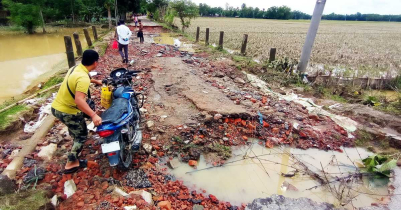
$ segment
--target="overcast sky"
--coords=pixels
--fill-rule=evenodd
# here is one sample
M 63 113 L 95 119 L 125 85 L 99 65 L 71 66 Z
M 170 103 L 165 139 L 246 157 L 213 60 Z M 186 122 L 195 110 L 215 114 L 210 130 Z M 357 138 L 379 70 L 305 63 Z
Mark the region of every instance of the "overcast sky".
M 327 0 L 324 13 L 325 14 L 333 13 L 332 12 L 340 14 L 353 14 L 359 12 L 364 13 L 387 14 L 401 14 L 401 0 Z M 236 7 L 240 7 L 242 3 L 246 3 L 247 6 L 258 7 L 261 9 L 265 8 L 266 9 L 272 6 L 280 6 L 284 5 L 288 6 L 293 10 L 299 10 L 308 14 L 312 14 L 316 0 L 191 0 L 197 4 L 201 3 L 205 3 L 213 7 L 221 7 L 225 8 L 226 3 L 229 3 L 230 6 Z

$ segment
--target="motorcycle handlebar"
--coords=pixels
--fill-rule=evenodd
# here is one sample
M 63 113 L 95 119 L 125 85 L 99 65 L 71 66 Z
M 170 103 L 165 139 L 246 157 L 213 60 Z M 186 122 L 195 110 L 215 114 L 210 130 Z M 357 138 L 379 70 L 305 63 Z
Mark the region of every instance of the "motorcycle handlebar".
M 139 70 L 128 70 L 128 72 L 124 74 L 125 75 L 117 79 L 114 79 L 109 77 L 105 79 L 102 80 L 102 84 L 106 84 L 106 85 L 110 83 L 110 81 L 112 85 L 118 84 L 118 83 L 123 81 L 125 79 L 130 79 L 131 81 L 132 77 L 133 76 L 137 76 L 138 73 L 143 72 Z

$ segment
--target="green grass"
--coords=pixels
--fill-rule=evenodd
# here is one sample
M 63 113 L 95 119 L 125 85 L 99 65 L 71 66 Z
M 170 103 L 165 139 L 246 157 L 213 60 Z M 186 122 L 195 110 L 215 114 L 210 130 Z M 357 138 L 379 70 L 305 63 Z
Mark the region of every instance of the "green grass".
M 183 139 L 182 141 L 181 137 L 177 136 L 174 136 L 173 138 L 176 142 L 181 143 L 183 143 Z
M 46 89 L 58 84 L 62 82 L 63 82 L 64 78 L 59 76 L 55 76 L 51 78 L 43 85 L 42 90 L 46 90 Z
M 232 55 L 231 57 L 233 61 L 234 61 L 241 67 L 237 69 L 246 69 L 260 67 L 262 66 L 256 62 L 251 58 L 249 57 L 236 55 Z
M 401 103 L 393 102 L 395 103 L 388 104 L 390 105 L 386 105 L 374 106 L 373 108 L 386 113 L 391 114 L 397 115 L 401 115 Z
M 34 191 L 36 190 L 30 190 L 28 191 L 27 191 L 16 193 L 11 194 L 3 196 L 0 197 L 0 209 L 3 210 L 33 210 L 42 209 L 49 201 L 49 199 L 45 197 L 45 192 L 40 190 Z
M 373 140 L 373 136 L 371 134 L 364 130 L 358 130 L 356 133 L 356 138 L 355 142 L 356 146 L 360 146 L 362 147 L 367 146 L 368 143 Z
M 18 114 L 28 109 L 27 106 L 23 105 L 17 105 L 5 111 L 0 113 L 0 129 L 4 129 L 8 126 L 9 126 L 11 122 L 15 121 L 18 117 Z
M 17 99 L 14 98 L 7 100 L 3 102 L 0 106 L 0 109 L 2 109 L 12 104 L 17 102 L 19 100 Z
M 355 145 L 366 149 L 371 152 L 383 155 L 390 155 L 399 153 L 399 150 L 390 146 L 390 142 L 388 138 L 383 138 L 370 133 L 365 130 L 361 129 L 363 130 L 357 130 L 355 133 Z
M 342 103 L 347 103 L 347 100 L 344 98 L 338 95 L 331 95 L 330 98 L 331 100 L 336 101 Z
M 219 144 L 220 143 L 216 143 L 214 144 L 209 144 L 207 147 L 209 151 L 217 153 L 220 156 L 224 159 L 226 160 L 230 158 L 232 155 L 231 147 Z
M 103 56 L 106 52 L 108 45 L 108 43 L 107 42 L 103 43 L 102 41 L 102 43 L 97 45 L 98 48 L 99 46 L 99 52 L 98 52 L 100 56 Z

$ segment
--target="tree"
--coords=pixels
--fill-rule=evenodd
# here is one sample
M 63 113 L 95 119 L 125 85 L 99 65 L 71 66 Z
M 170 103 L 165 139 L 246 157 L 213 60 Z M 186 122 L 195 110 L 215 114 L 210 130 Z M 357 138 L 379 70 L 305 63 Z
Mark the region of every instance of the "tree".
M 199 6 L 199 12 L 201 16 L 203 16 L 208 15 L 210 8 L 207 4 L 204 4 L 200 3 Z
M 102 14 L 103 5 L 98 5 L 98 1 L 94 0 L 81 0 L 82 4 L 80 6 L 78 13 L 85 22 L 91 22 L 93 18 L 96 18 L 99 22 L 100 17 Z
M 289 7 L 285 6 L 282 6 L 278 8 L 278 15 L 277 19 L 282 19 L 287 20 L 291 18 L 291 9 Z
M 46 0 L 37 0 L 33 2 L 39 7 L 39 12 L 41 20 L 42 25 L 42 29 L 43 33 L 46 33 L 45 27 L 45 23 L 43 15 L 43 9 L 45 6 Z
M 41 22 L 40 14 L 40 10 L 39 6 L 35 4 L 33 0 L 32 1 L 28 0 L 4 0 L 3 2 L 6 7 L 10 12 L 10 17 L 11 21 L 20 26 L 24 27 L 27 31 L 29 34 L 33 34 L 34 32 L 35 27 L 39 26 Z
M 111 15 L 111 8 L 112 8 L 114 4 L 114 0 L 106 0 L 104 4 L 105 8 L 107 9 L 108 17 L 109 28 L 110 30 L 112 26 Z
M 170 8 L 174 10 L 176 15 L 180 20 L 182 25 L 182 31 L 184 31 L 184 29 L 189 27 L 192 19 L 196 18 L 199 14 L 199 11 L 197 5 L 190 0 L 175 0 L 171 2 L 170 3 Z
M 293 11 L 292 13 L 292 17 L 290 18 L 298 20 L 301 19 L 311 19 L 311 15 L 304 13 L 300 11 Z
M 246 17 L 246 12 L 247 8 L 245 3 L 244 2 L 241 6 L 241 12 L 240 17 Z

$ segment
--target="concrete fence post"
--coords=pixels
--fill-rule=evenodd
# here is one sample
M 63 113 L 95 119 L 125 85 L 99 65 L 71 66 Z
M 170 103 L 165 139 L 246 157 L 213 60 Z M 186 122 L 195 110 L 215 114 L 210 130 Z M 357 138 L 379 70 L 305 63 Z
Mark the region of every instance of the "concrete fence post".
M 276 57 L 276 48 L 271 48 L 270 51 L 270 56 L 269 60 L 270 62 L 275 61 Z
M 206 34 L 205 45 L 208 46 L 209 44 L 209 28 L 206 28 Z
M 78 56 L 82 56 L 83 53 L 81 43 L 79 39 L 79 35 L 78 33 L 74 33 L 73 35 L 75 44 L 77 50 L 77 54 Z
M 244 34 L 242 44 L 241 50 L 241 54 L 244 55 L 246 54 L 246 49 L 247 45 L 248 35 L 246 34 Z
M 71 67 L 75 66 L 75 60 L 73 48 L 72 41 L 70 36 L 64 36 L 64 37 L 66 52 L 68 63 L 69 68 L 71 68 Z
M 98 36 L 96 26 L 92 26 L 92 29 L 95 42 L 96 41 L 98 40 Z
M 85 28 L 83 29 L 85 37 L 87 41 L 88 47 L 92 46 L 92 42 L 90 37 L 89 34 L 88 30 Z
M 199 42 L 200 28 L 201 27 L 197 27 L 196 38 L 196 42 Z
M 223 49 L 224 35 L 224 31 L 220 31 L 219 46 L 218 48 L 222 50 Z

